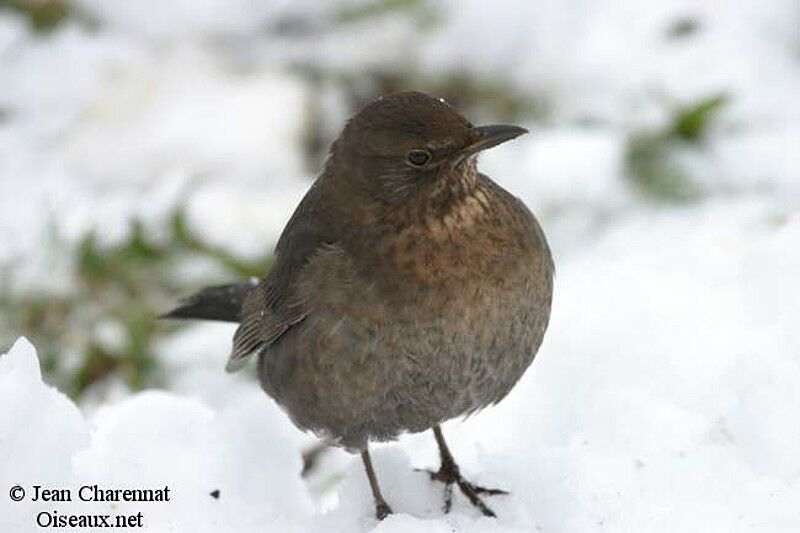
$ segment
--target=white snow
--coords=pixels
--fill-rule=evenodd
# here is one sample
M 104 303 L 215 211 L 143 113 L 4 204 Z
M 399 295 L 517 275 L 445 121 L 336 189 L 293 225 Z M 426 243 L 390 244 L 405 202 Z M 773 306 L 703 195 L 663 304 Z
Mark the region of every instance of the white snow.
M 258 254 L 270 248 L 311 179 L 300 148 L 308 120 L 312 88 L 289 67 L 299 60 L 351 74 L 381 65 L 411 65 L 428 75 L 444 72 L 498 79 L 552 106 L 545 120 L 527 125 L 532 133 L 481 157 L 481 168 L 523 199 L 539 215 L 556 255 L 557 273 L 552 323 L 544 345 L 528 373 L 503 403 L 444 429 L 464 473 L 478 483 L 510 490 L 512 495 L 490 499 L 499 519 L 484 519 L 457 493 L 452 514 L 441 514 L 442 489 L 413 467 L 436 467 L 436 449 L 430 434 L 412 435 L 373 450 L 377 475 L 396 514 L 377 524 L 361 461 L 338 450 L 327 454 L 309 480 L 300 479 L 300 452 L 315 441 L 300 432 L 248 376 L 222 372 L 232 333 L 231 325 L 197 324 L 156 347 L 171 377 L 170 390 L 129 394 L 121 385 L 103 398 L 90 394 L 80 407 L 42 381 L 34 347 L 22 338 L 0 360 L 0 532 L 38 531 L 36 513 L 55 509 L 60 513 L 144 513 L 145 531 L 474 532 L 800 532 L 800 245 L 800 9 L 790 0 L 711 2 L 697 0 L 549 1 L 434 1 L 443 18 L 428 27 L 414 16 L 393 15 L 301 37 L 270 35 L 270 30 L 304 14 L 319 27 L 342 2 L 81 0 L 76 3 L 101 25 L 92 31 L 72 21 L 45 38 L 32 33 L 22 19 L 0 10 L 0 260 L 5 284 L 59 291 L 65 259 L 46 256 L 49 227 L 71 242 L 93 227 L 105 241 L 124 237 L 132 215 L 157 228 L 176 204 L 186 203 L 190 224 L 207 239 L 240 254 Z M 632 192 L 625 175 L 625 144 L 632 134 L 662 129 L 677 106 L 722 92 L 731 98 L 699 147 L 683 147 L 677 156 L 708 197 L 691 205 L 651 205 Z M 74 489 L 88 483 L 117 488 L 172 487 L 170 503 L 13 502 L 7 493 L 14 484 Z M 343 120 L 342 94 L 324 86 L 323 114 Z M 677 20 L 697 19 L 697 33 L 672 41 L 665 36 Z
M 3 406 L 0 439 L 3 457 L 0 479 L 5 493 L 0 502 L 0 531 L 35 531 L 37 513 L 54 509 L 60 514 L 128 514 L 142 512 L 147 531 L 185 530 L 200 531 L 299 531 L 311 514 L 311 501 L 298 473 L 302 464 L 295 448 L 298 436 L 285 421 L 285 416 L 254 387 L 239 388 L 235 409 L 212 409 L 200 399 L 157 391 L 144 392 L 104 407 L 87 421 L 69 399 L 41 382 L 35 350 L 22 338 L 0 362 L 0 402 Z M 77 501 L 79 487 L 96 484 L 106 488 L 159 488 L 169 485 L 172 495 L 171 502 L 146 502 L 89 503 Z M 73 503 L 32 502 L 33 485 L 73 490 Z M 29 496 L 21 503 L 12 502 L 5 494 L 16 483 L 25 488 Z M 208 494 L 214 490 L 221 491 L 217 501 Z M 230 387 L 226 394 L 237 395 L 237 388 Z

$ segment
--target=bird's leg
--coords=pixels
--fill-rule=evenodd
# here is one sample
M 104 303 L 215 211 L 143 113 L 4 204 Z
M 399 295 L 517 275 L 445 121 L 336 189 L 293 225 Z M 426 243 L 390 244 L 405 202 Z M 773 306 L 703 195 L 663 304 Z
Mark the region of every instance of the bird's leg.
M 440 451 L 441 465 L 439 470 L 435 472 L 430 472 L 431 479 L 439 481 L 445 484 L 444 503 L 444 512 L 447 513 L 451 510 L 452 504 L 453 485 L 456 484 L 472 505 L 476 507 L 486 516 L 495 517 L 495 513 L 482 501 L 479 494 L 494 495 L 508 494 L 508 492 L 500 489 L 489 489 L 471 483 L 463 478 L 457 465 L 444 439 L 441 427 L 437 425 L 433 429 L 434 435 Z
M 381 492 L 372 464 L 368 449 L 365 449 L 361 454 L 361 455 L 373 495 L 376 507 L 376 516 L 380 521 L 393 512 L 392 510 L 385 500 Z

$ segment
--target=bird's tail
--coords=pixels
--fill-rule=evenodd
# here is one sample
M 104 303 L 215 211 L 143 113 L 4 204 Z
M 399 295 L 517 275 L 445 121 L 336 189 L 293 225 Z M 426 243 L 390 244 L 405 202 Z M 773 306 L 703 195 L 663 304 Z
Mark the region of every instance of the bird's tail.
M 255 285 L 256 281 L 208 287 L 181 301 L 181 305 L 168 313 L 164 314 L 159 318 L 184 319 L 196 319 L 231 322 L 240 322 L 242 306 L 246 295 Z

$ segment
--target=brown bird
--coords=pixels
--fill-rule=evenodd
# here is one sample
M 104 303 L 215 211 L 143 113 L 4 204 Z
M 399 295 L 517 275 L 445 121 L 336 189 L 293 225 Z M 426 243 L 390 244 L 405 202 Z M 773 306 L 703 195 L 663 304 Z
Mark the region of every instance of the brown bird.
M 440 452 L 441 466 L 430 478 L 445 483 L 445 512 L 451 509 L 453 484 L 486 516 L 495 516 L 480 496 L 506 492 L 480 487 L 463 478 L 439 427 L 448 419 L 469 414 L 502 400 L 530 365 L 543 339 L 550 315 L 554 266 L 546 239 L 534 216 L 522 202 L 477 170 L 475 154 L 526 133 L 522 127 L 501 125 L 475 127 L 446 102 L 418 92 L 402 92 L 373 101 L 352 118 L 332 146 L 323 171 L 302 200 L 278 240 L 275 265 L 258 284 L 243 283 L 204 289 L 167 317 L 239 321 L 227 370 L 239 369 L 251 355 L 258 354 L 258 374 L 264 390 L 282 406 L 297 426 L 314 432 L 324 440 L 361 454 L 380 519 L 392 512 L 381 493 L 368 450 L 369 441 L 389 441 L 404 433 L 432 429 Z

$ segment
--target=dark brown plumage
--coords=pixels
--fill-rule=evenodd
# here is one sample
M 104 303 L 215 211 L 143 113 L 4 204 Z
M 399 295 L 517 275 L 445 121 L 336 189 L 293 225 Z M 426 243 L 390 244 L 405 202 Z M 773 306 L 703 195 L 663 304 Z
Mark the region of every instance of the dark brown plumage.
M 451 487 L 454 483 L 484 514 L 494 516 L 479 494 L 498 494 L 463 480 L 441 434 L 440 423 L 500 401 L 520 378 L 539 348 L 549 319 L 553 270 L 552 258 L 542 230 L 525 205 L 477 170 L 475 155 L 482 150 L 514 138 L 526 131 L 514 126 L 474 127 L 445 102 L 414 91 L 387 96 L 368 105 L 350 121 L 333 145 L 326 166 L 291 217 L 276 247 L 276 266 L 255 286 L 244 283 L 205 290 L 170 316 L 220 319 L 240 321 L 227 369 L 236 370 L 253 354 L 259 354 L 259 377 L 265 391 L 283 406 L 297 426 L 314 431 L 327 441 L 361 453 L 374 494 L 379 518 L 391 511 L 381 495 L 367 449 L 369 441 L 392 440 L 402 433 L 433 429 L 441 452 L 442 468 L 431 476 Z

